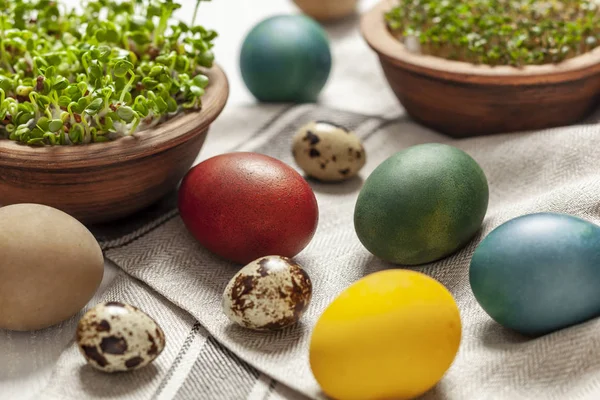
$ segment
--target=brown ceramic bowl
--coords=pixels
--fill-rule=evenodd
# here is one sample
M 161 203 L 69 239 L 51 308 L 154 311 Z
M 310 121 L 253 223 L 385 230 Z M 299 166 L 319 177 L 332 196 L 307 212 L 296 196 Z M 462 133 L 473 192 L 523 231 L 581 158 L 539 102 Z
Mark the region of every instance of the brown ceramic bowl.
M 293 0 L 296 5 L 306 14 L 319 21 L 325 22 L 337 20 L 347 17 L 356 11 L 358 0 Z
M 362 16 L 361 25 L 362 34 L 369 46 L 378 54 L 384 74 L 391 88 L 405 109 L 412 118 L 426 126 L 455 137 L 462 137 L 540 129 L 572 124 L 586 117 L 597 105 L 600 98 L 600 48 L 558 64 L 518 68 L 507 66 L 493 67 L 448 60 L 438 57 L 412 53 L 388 31 L 383 14 L 391 9 L 394 3 L 388 0 L 384 0 Z
M 224 109 L 229 93 L 228 79 L 220 67 L 215 66 L 207 72 L 210 82 L 203 99 L 203 107 L 200 111 L 181 115 L 154 128 L 110 142 L 74 146 L 30 147 L 8 140 L 0 140 L 0 206 L 18 203 L 40 203 L 63 210 L 86 224 L 103 223 L 127 216 L 152 204 L 176 188 L 179 182 L 193 164 L 201 149 L 211 124 Z

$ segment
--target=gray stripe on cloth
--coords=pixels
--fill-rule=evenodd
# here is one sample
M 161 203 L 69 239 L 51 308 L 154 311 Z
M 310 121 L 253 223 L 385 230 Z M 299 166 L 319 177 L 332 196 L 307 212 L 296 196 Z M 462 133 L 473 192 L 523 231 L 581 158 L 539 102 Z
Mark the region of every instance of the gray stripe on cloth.
M 249 137 L 248 140 L 252 140 L 259 136 L 270 128 L 274 124 L 297 106 L 294 105 L 290 105 L 285 107 L 280 111 L 276 114 L 262 126 L 256 130 L 254 134 Z M 233 152 L 237 151 L 244 146 L 245 142 L 243 142 L 228 150 L 228 152 Z
M 195 323 L 192 328 L 184 343 L 182 347 L 161 383 L 157 389 L 154 397 L 157 398 L 162 393 L 165 388 L 169 383 L 175 372 L 178 368 L 182 360 L 185 356 L 190 348 L 195 338 L 198 334 L 202 326 L 198 323 Z
M 211 336 L 206 343 L 185 382 L 177 394 L 175 400 L 211 400 L 218 399 L 229 400 L 246 399 L 259 377 L 259 372 L 241 360 Z
M 159 217 L 143 226 L 135 231 L 121 237 L 105 242 L 99 242 L 102 250 L 107 250 L 121 247 L 131 243 L 136 240 L 142 237 L 148 233 L 158 228 L 178 215 L 178 209 L 171 209 Z M 169 196 L 176 199 L 176 193 L 169 194 Z

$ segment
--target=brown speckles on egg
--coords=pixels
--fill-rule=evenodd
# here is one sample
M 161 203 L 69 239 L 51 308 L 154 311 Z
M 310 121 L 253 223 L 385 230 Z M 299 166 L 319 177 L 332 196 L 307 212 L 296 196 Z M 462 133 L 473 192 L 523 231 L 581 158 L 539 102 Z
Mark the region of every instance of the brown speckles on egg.
M 127 350 L 127 342 L 125 339 L 113 336 L 109 336 L 102 339 L 100 347 L 104 353 L 113 354 L 124 354 Z
M 314 146 L 315 145 L 320 142 L 319 136 L 314 134 L 312 131 L 308 130 L 303 140 L 306 141 L 308 141 L 309 144 Z
M 344 170 L 339 170 L 339 172 L 340 174 L 345 176 L 346 175 L 351 171 L 348 169 L 342 169 Z
M 258 271 L 261 277 L 267 276 L 271 267 L 271 259 L 267 257 L 266 257 L 264 258 L 263 258 L 258 261 L 259 267 L 257 271 Z
M 233 306 L 242 313 L 247 307 L 252 307 L 253 303 L 246 298 L 246 294 L 251 293 L 254 286 L 255 278 L 251 276 L 245 276 L 239 275 L 235 278 L 235 282 L 232 288 L 231 299 L 232 297 Z
M 312 148 L 309 151 L 309 155 L 311 158 L 315 158 L 320 157 L 321 153 L 316 149 Z
M 223 295 L 223 309 L 228 318 L 239 325 L 252 329 L 261 330 L 274 330 L 286 327 L 298 321 L 308 306 L 312 295 L 312 286 L 306 272 L 297 264 L 288 258 L 277 256 L 269 256 L 254 261 L 243 268 L 232 278 L 227 286 Z M 240 282 L 245 282 L 243 291 L 238 289 Z
M 108 321 L 104 319 L 97 324 L 96 325 L 96 330 L 100 332 L 106 332 L 110 331 L 110 325 Z
M 103 355 L 99 353 L 98 348 L 95 346 L 89 346 L 83 345 L 79 347 L 82 349 L 82 350 L 87 359 L 92 360 L 97 363 L 100 367 L 105 367 L 108 363 L 106 359 Z
M 77 342 L 82 353 L 92 366 L 105 372 L 126 371 L 141 368 L 148 364 L 161 354 L 165 345 L 164 333 L 154 320 L 138 308 L 124 303 L 116 302 L 100 303 L 85 314 L 79 322 L 76 334 Z
M 135 356 L 135 357 L 129 359 L 125 362 L 125 366 L 129 369 L 139 366 L 144 360 L 143 358 L 139 356 Z
M 156 342 L 153 336 L 149 333 L 147 333 L 149 342 L 150 342 L 150 347 L 147 352 L 148 355 L 154 355 L 158 352 L 158 348 L 156 344 Z

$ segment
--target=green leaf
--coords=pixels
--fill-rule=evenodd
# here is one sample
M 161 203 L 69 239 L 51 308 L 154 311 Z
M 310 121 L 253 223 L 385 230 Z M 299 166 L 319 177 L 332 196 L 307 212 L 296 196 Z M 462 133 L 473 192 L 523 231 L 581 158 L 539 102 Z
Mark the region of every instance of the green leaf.
M 178 105 L 176 101 L 172 97 L 168 97 L 167 100 L 167 104 L 168 108 L 167 109 L 169 113 L 173 113 L 177 111 L 178 107 Z
M 141 45 L 145 45 L 151 42 L 150 38 L 148 34 L 144 32 L 130 32 L 128 35 L 136 44 Z
M 135 118 L 135 111 L 131 108 L 127 106 L 122 106 L 118 108 L 117 113 L 120 118 L 127 123 L 128 123 L 132 122 Z
M 164 67 L 162 66 L 154 66 L 150 71 L 149 76 L 151 77 L 155 77 L 159 75 L 164 72 Z
M 57 91 L 61 91 L 69 87 L 69 82 L 66 78 L 62 77 L 59 77 L 55 79 L 52 89 Z
M 47 141 L 50 145 L 56 145 L 57 141 L 57 138 L 55 134 L 49 132 L 45 134 L 44 135 L 42 139 Z
M 30 145 L 43 145 L 43 142 L 44 138 L 33 138 L 28 140 L 27 139 L 27 144 Z
M 119 34 L 116 29 L 110 29 L 106 31 L 106 35 L 105 40 L 108 42 L 115 43 L 119 41 Z
M 107 37 L 107 33 L 106 30 L 102 29 L 98 29 L 95 33 L 95 37 L 97 40 L 97 41 L 101 43 L 106 41 Z
M 97 79 L 101 79 L 103 75 L 103 72 L 101 68 L 98 64 L 91 64 L 88 70 L 89 75 L 94 79 L 97 80 Z
M 157 97 L 159 98 L 156 98 L 155 103 L 157 109 L 160 114 L 161 114 L 165 113 L 168 109 L 168 106 L 166 102 L 161 97 Z
M 56 74 L 56 68 L 53 66 L 49 66 L 45 71 L 45 75 L 46 79 L 52 79 Z
M 82 140 L 84 131 L 81 125 L 77 124 L 74 124 L 71 128 L 68 135 L 72 143 L 76 144 L 81 142 Z
M 45 109 L 50 105 L 51 101 L 52 100 L 48 97 L 43 95 L 39 95 L 36 99 L 36 103 L 41 109 Z
M 134 68 L 133 64 L 128 61 L 124 60 L 119 60 L 114 67 L 113 72 L 117 77 L 125 77 L 125 76 L 128 72 Z
M 159 82 L 149 77 L 145 77 L 142 81 L 143 86 L 147 89 L 150 90 L 154 90 L 159 83 Z
M 201 88 L 205 88 L 208 86 L 209 80 L 207 76 L 201 74 L 194 77 L 193 81 L 194 85 L 195 85 Z
M 63 121 L 59 119 L 55 119 L 49 122 L 48 129 L 50 132 L 57 132 L 61 129 L 63 128 Z
M 49 119 L 45 117 L 40 117 L 42 118 L 39 118 L 36 124 L 42 131 L 44 131 L 48 130 L 49 126 Z
M 105 62 L 109 61 L 112 51 L 110 47 L 106 46 L 100 46 L 98 49 L 99 53 L 98 60 L 105 63 Z
M 102 109 L 103 105 L 103 101 L 101 98 L 97 98 L 91 102 L 87 107 L 85 110 L 86 113 L 90 115 L 95 115 Z
M 197 61 L 201 66 L 208 67 L 212 67 L 214 60 L 214 55 L 212 51 L 208 51 L 198 56 Z
M 190 87 L 190 91 L 194 96 L 199 97 L 203 96 L 205 93 L 204 89 L 195 85 Z

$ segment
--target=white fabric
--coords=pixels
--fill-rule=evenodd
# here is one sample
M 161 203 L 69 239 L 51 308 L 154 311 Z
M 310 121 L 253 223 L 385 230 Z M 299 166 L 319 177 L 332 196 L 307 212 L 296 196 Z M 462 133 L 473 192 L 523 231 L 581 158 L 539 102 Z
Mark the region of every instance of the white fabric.
M 360 176 L 364 179 L 384 158 L 410 145 L 432 141 L 450 143 L 467 151 L 481 164 L 488 177 L 491 189 L 490 207 L 482 231 L 464 251 L 422 270 L 443 282 L 457 298 L 463 320 L 463 341 L 458 358 L 441 383 L 424 398 L 465 400 L 494 399 L 600 399 L 600 321 L 595 320 L 534 340 L 526 340 L 495 325 L 477 305 L 468 287 L 467 266 L 474 245 L 495 226 L 508 219 L 528 212 L 547 211 L 567 212 L 600 224 L 600 180 L 597 173 L 599 125 L 597 115 L 574 127 L 455 141 L 419 126 L 406 117 L 385 82 L 376 57 L 359 35 L 356 18 L 329 26 L 334 56 L 334 69 L 330 81 L 318 104 L 287 109 L 285 105 L 256 105 L 240 81 L 236 58 L 244 34 L 254 23 L 271 14 L 296 10 L 290 2 L 277 0 L 239 1 L 233 10 L 232 1 L 216 0 L 201 5 L 201 23 L 220 32 L 216 48 L 217 60 L 225 69 L 232 84 L 229 105 L 213 126 L 198 161 L 230 149 L 263 151 L 293 164 L 286 141 L 300 123 L 316 116 L 348 121 L 365 140 L 368 162 Z M 314 185 L 322 215 L 315 239 L 297 259 L 308 269 L 315 285 L 314 299 L 302 324 L 282 334 L 267 336 L 231 327 L 220 310 L 220 290 L 236 269 L 213 258 L 190 238 L 175 212 L 166 216 L 157 229 L 144 229 L 145 237 L 123 246 L 127 238 L 106 244 L 106 255 L 133 278 L 107 263 L 104 285 L 90 304 L 103 299 L 118 299 L 143 305 L 165 328 L 168 343 L 165 352 L 150 369 L 113 378 L 92 373 L 72 344 L 77 316 L 58 326 L 34 333 L 0 332 L 0 399 L 82 399 L 93 398 L 168 399 L 239 398 L 231 385 L 224 384 L 218 395 L 199 383 L 210 372 L 198 361 L 213 356 L 205 365 L 238 365 L 238 386 L 248 385 L 248 399 L 285 399 L 318 398 L 322 397 L 308 367 L 306 349 L 310 330 L 323 308 L 346 286 L 370 272 L 392 267 L 370 256 L 359 243 L 353 230 L 352 213 L 361 179 L 342 185 Z M 276 115 L 281 116 L 263 132 L 256 132 Z M 192 1 L 181 12 L 182 16 L 191 15 Z M 367 9 L 375 1 L 363 1 L 360 8 Z M 218 386 L 219 376 L 212 376 L 211 385 Z M 236 356 L 252 366 L 247 368 Z

